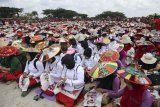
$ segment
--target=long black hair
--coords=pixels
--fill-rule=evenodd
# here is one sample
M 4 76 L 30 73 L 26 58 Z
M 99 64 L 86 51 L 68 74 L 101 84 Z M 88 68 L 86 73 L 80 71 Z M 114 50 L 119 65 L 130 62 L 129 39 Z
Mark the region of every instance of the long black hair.
M 67 54 L 62 58 L 61 62 L 63 66 L 64 64 L 67 68 L 68 69 L 73 69 L 75 65 L 74 57 L 71 55 Z
M 100 50 L 102 48 L 103 44 L 101 43 L 96 43 L 97 49 Z
M 91 48 L 87 48 L 86 50 L 85 48 L 83 55 L 87 57 L 88 58 L 90 58 L 92 54 L 92 52 Z
M 37 53 L 33 52 L 28 52 L 27 54 L 31 57 L 31 61 L 36 57 Z
M 111 90 L 113 89 L 113 83 L 114 79 L 118 76 L 114 73 L 104 78 L 99 79 L 97 80 L 101 83 L 98 85 L 98 88 L 101 88 Z
M 81 47 L 82 45 L 83 49 L 87 49 L 89 46 L 88 47 L 88 42 L 85 40 L 81 42 Z
M 70 44 L 73 46 L 77 46 L 77 43 L 75 39 L 70 39 L 69 41 L 69 45 Z

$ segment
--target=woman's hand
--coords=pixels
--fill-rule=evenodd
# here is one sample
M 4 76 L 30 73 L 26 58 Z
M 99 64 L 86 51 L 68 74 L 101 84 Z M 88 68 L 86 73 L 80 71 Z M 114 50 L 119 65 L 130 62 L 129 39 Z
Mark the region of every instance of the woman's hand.
M 106 92 L 103 90 L 105 89 L 100 88 L 97 88 L 96 91 L 102 93 Z
M 88 68 L 85 66 L 83 67 L 85 71 L 88 71 Z
M 29 75 L 29 79 L 32 79 L 33 77 L 33 75 Z
M 61 79 L 57 84 L 58 87 L 64 84 L 66 80 L 66 78 L 61 78 Z
M 108 97 L 108 93 L 103 93 L 103 98 L 107 98 Z
M 24 79 L 26 76 L 27 78 L 27 73 L 25 71 L 23 74 Z
M 61 81 L 65 82 L 67 79 L 68 78 L 61 78 Z

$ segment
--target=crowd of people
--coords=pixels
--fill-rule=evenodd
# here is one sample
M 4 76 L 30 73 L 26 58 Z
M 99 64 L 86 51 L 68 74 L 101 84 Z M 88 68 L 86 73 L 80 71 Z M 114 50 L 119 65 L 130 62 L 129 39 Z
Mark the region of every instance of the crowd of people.
M 160 67 L 160 33 L 159 29 L 151 29 L 151 25 L 143 23 L 139 21 L 69 21 L 49 22 L 23 23 L 25 22 L 17 23 L 15 22 L 11 24 L 7 22 L 1 24 L 0 29 L 0 80 L 2 84 L 15 81 L 22 92 L 21 96 L 25 98 L 34 87 L 38 87 L 43 91 L 34 97 L 35 101 L 41 99 L 43 94 L 50 96 L 56 96 L 56 101 L 68 107 L 73 107 L 83 92 L 84 95 L 84 106 L 93 107 L 93 106 L 98 107 L 160 107 L 159 95 L 160 85 L 160 73 L 159 75 Z

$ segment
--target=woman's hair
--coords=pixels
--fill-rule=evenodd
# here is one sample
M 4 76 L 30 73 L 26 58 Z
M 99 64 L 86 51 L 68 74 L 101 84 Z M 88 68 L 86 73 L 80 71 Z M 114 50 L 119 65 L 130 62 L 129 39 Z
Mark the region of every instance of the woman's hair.
M 102 48 L 103 44 L 99 43 L 96 44 L 98 50 L 100 50 Z
M 81 45 L 83 48 L 83 49 L 87 49 L 89 46 L 88 47 L 88 42 L 87 41 L 83 41 L 82 40 Z
M 64 64 L 67 68 L 68 69 L 73 69 L 75 65 L 74 56 L 67 54 L 62 58 L 61 62 L 63 66 Z
M 78 45 L 77 44 L 76 40 L 74 39 L 70 39 L 69 41 L 69 45 L 70 44 L 74 46 Z
M 33 52 L 28 52 L 27 54 L 31 57 L 31 61 L 32 60 L 36 57 L 37 53 Z
M 114 73 L 104 78 L 101 78 L 97 80 L 101 82 L 100 83 L 98 86 L 98 88 L 101 88 L 111 90 L 113 89 L 113 83 L 114 79 L 118 76 Z
M 89 58 L 91 57 L 92 53 L 92 52 L 91 48 L 87 48 L 88 49 L 85 49 L 83 54 L 85 54 L 83 55 Z
M 66 52 L 68 48 L 68 47 L 67 43 L 60 43 L 61 49 L 61 51 Z
M 51 63 L 55 62 L 56 58 L 54 57 L 50 58 L 52 59 L 52 62 Z
M 83 34 L 85 34 L 87 30 L 86 29 L 82 29 L 80 32 Z

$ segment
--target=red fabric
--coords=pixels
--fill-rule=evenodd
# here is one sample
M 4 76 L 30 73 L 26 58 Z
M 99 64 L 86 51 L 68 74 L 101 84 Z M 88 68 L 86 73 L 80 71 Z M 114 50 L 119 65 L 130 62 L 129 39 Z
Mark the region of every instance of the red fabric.
M 129 90 L 126 86 L 125 90 L 124 95 L 123 95 L 121 100 L 120 103 L 121 107 L 140 107 L 142 102 L 143 93 L 146 91 L 146 87 L 141 85 L 133 84 L 132 83 L 133 89 L 134 90 Z
M 9 71 L 4 72 L 0 73 L 0 79 L 2 79 L 5 75 L 6 77 L 7 82 L 8 81 L 15 80 L 19 77 L 18 76 L 22 74 L 21 70 L 16 71 L 14 74 L 10 74 Z
M 156 26 L 155 26 L 157 31 L 159 31 L 160 29 L 160 19 L 157 19 L 156 22 Z
M 58 93 L 56 97 L 56 101 L 57 101 L 64 104 L 65 106 L 66 107 L 73 107 L 74 103 L 75 100 L 65 95 L 60 92 L 61 93 Z
M 26 43 L 26 38 L 23 38 L 22 41 L 22 43 Z
M 160 43 L 158 46 L 157 44 L 156 51 L 157 52 L 156 56 L 160 56 Z
M 130 44 L 124 44 L 124 49 L 123 49 L 127 54 L 127 51 L 131 49 L 132 45 Z
M 138 60 L 143 56 L 143 54 L 147 53 L 142 51 L 143 50 L 138 49 L 135 54 L 135 59 Z
M 34 79 L 30 79 L 29 87 L 30 87 L 37 84 L 38 82 Z
M 53 96 L 55 94 L 51 91 L 49 90 L 43 91 L 45 90 L 42 90 L 45 94 L 49 96 Z
M 135 53 L 135 59 L 138 60 L 144 55 L 142 54 L 148 53 L 146 52 L 151 52 L 154 48 L 155 50 L 155 46 L 154 45 L 150 45 L 146 46 L 140 45 L 142 46 L 138 46 L 136 47 L 137 49 Z

